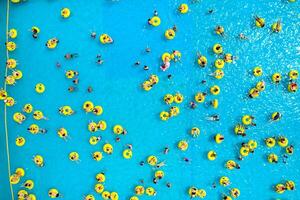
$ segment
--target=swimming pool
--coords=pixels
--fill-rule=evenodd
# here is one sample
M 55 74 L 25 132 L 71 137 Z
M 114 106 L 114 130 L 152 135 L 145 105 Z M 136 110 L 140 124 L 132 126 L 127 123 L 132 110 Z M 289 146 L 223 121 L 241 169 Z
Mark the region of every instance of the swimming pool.
M 96 173 L 102 172 L 106 174 L 105 190 L 118 192 L 120 199 L 130 199 L 134 194 L 134 188 L 138 185 L 155 188 L 157 194 L 153 196 L 142 195 L 139 199 L 189 199 L 188 189 L 193 186 L 206 190 L 206 199 L 222 199 L 223 194 L 229 195 L 231 188 L 238 188 L 241 192 L 239 199 L 257 198 L 262 199 L 300 199 L 300 190 L 288 191 L 278 195 L 273 188 L 276 184 L 292 179 L 298 187 L 300 178 L 299 140 L 300 110 L 299 92 L 291 93 L 287 91 L 287 73 L 292 69 L 299 70 L 299 55 L 296 48 L 300 46 L 299 29 L 300 25 L 299 2 L 291 3 L 279 0 L 265 1 L 221 1 L 213 0 L 194 3 L 180 0 L 150 1 L 88 1 L 30 1 L 19 4 L 10 4 L 8 29 L 14 28 L 18 30 L 18 38 L 8 40 L 16 42 L 18 48 L 8 55 L 18 61 L 18 69 L 22 70 L 24 76 L 13 86 L 7 86 L 7 92 L 18 102 L 12 107 L 7 107 L 8 140 L 12 173 L 19 167 L 25 168 L 26 174 L 13 188 L 15 199 L 22 183 L 29 179 L 34 180 L 35 186 L 29 193 L 35 194 L 38 199 L 48 199 L 48 190 L 56 187 L 65 199 L 83 199 L 86 194 L 93 194 L 98 200 L 103 198 L 94 191 Z M 4 124 L 2 119 L 4 107 L 1 103 L 1 144 L 0 187 L 1 199 L 11 199 L 8 177 L 7 173 Z M 212 46 L 219 42 L 226 53 L 239 57 L 235 62 L 224 66 L 225 75 L 220 81 L 208 75 L 216 70 L 213 63 L 219 57 L 212 52 Z M 180 114 L 163 122 L 159 116 L 162 110 L 168 111 L 170 107 L 162 100 L 165 94 L 175 94 L 178 91 L 185 96 L 182 104 L 171 104 L 180 107 Z M 264 138 L 285 135 L 294 146 L 294 155 L 289 156 L 285 165 L 281 160 L 285 150 L 277 145 L 273 148 L 267 148 L 264 142 Z M 27 119 L 20 125 L 13 121 L 13 114 L 21 111 L 25 103 L 31 103 L 35 110 L 41 110 L 48 119 L 37 121 L 33 119 L 32 114 L 26 114 Z M 253 115 L 257 126 L 248 128 L 246 137 L 236 136 L 233 130 L 234 126 L 240 122 L 243 115 Z M 215 98 L 219 100 L 218 110 L 200 103 L 196 109 L 190 109 L 189 103 L 197 92 L 208 92 L 206 103 Z M 155 155 L 161 161 L 165 161 L 166 166 L 161 167 L 165 175 L 156 185 L 152 181 L 155 169 L 146 162 L 149 155 Z M 177 50 L 182 54 L 180 62 L 172 62 L 170 67 L 165 73 L 160 70 L 162 53 Z M 237 157 L 242 142 L 247 142 L 251 139 L 257 140 L 258 146 L 254 153 L 239 161 Z M 82 104 L 88 100 L 103 107 L 103 115 L 97 116 L 83 111 Z M 258 98 L 252 99 L 247 98 L 248 91 L 260 80 L 266 81 L 266 88 Z M 112 143 L 114 150 L 112 155 L 103 154 L 103 159 L 97 163 L 92 157 L 92 152 L 101 151 L 104 143 Z M 91 134 L 86 127 L 91 120 L 96 121 L 103 120 L 107 121 L 107 130 Z M 1 1 L 1 44 L 5 44 L 6 14 L 7 1 Z M 158 75 L 160 81 L 148 92 L 143 90 L 140 85 L 152 74 Z M 65 70 L 75 70 L 79 72 L 79 84 L 75 85 L 65 77 Z M 120 142 L 115 141 L 116 136 L 112 131 L 113 125 L 121 124 L 129 133 L 120 136 Z M 46 134 L 31 134 L 27 129 L 33 122 L 48 130 Z M 155 9 L 162 22 L 157 28 L 147 24 L 147 20 L 152 17 Z M 113 44 L 102 45 L 97 38 L 103 33 L 107 33 L 114 39 Z M 71 116 L 60 115 L 58 109 L 65 105 L 69 105 L 77 112 Z M 208 65 L 204 68 L 200 68 L 197 63 L 197 51 L 208 58 Z M 163 33 L 175 25 L 177 29 L 174 40 L 166 40 Z M 239 163 L 242 169 L 227 170 L 223 165 L 231 159 Z M 60 40 L 55 50 L 44 47 L 47 40 L 56 37 Z M 133 154 L 131 159 L 124 159 L 122 153 L 127 144 L 132 144 Z M 266 24 L 264 28 L 254 27 L 254 15 L 264 17 Z M 58 137 L 57 130 L 62 127 L 66 128 L 71 138 L 66 141 Z M 37 167 L 32 160 L 33 155 L 43 155 L 45 167 Z M 283 25 L 282 32 L 272 33 L 270 26 L 280 19 Z M 280 158 L 277 164 L 269 164 L 266 157 L 270 153 L 276 153 Z M 282 73 L 283 79 L 278 85 L 271 82 L 271 75 L 276 72 Z M 177 143 L 182 140 L 187 140 L 189 145 L 188 151 L 180 151 L 177 147 Z M 221 176 L 229 176 L 231 184 L 225 188 L 218 184 Z M 81 161 L 77 163 L 69 160 L 69 152 L 78 151 Z M 270 116 L 275 111 L 282 113 L 282 119 L 277 122 L 269 122 Z M 189 13 L 179 15 L 178 6 L 183 3 L 189 4 Z M 254 77 L 251 72 L 255 66 L 262 66 L 263 72 L 262 77 Z M 214 27 L 221 24 L 225 29 L 225 37 L 214 34 Z M 95 146 L 89 145 L 89 139 L 92 135 L 101 136 L 102 140 Z M 63 19 L 60 14 L 61 9 L 66 7 L 71 9 L 71 16 L 67 19 Z M 209 88 L 217 84 L 221 89 L 220 95 L 214 96 L 209 93 Z M 36 83 L 45 83 L 46 89 L 42 95 L 35 92 Z M 193 138 L 188 131 L 193 127 L 199 127 L 201 131 L 199 137 Z M 17 147 L 14 142 L 18 136 L 23 136 L 26 140 L 24 147 Z M 207 160 L 207 153 L 210 149 L 216 151 L 218 157 L 213 161 Z M 206 117 L 217 113 L 221 117 L 219 122 L 206 121 Z M 225 141 L 217 145 L 213 136 L 218 133 L 224 135 Z M 38 26 L 40 30 L 37 39 L 32 38 L 31 27 Z M 6 58 L 6 47 L 1 45 L 1 58 L 3 65 Z M 78 57 L 68 60 L 63 57 L 67 53 L 79 53 Z M 101 65 L 96 63 L 96 54 L 100 54 L 105 62 Z M 237 36 L 242 32 L 250 39 L 241 41 Z M 89 37 L 92 30 L 98 34 L 96 40 Z M 76 86 L 76 91 L 70 93 L 67 88 L 71 86 Z M 168 155 L 163 153 L 165 146 L 170 148 Z M 92 86 L 93 92 L 87 93 L 88 86 Z M 150 53 L 145 52 L 146 47 L 152 48 Z M 172 185 L 171 189 L 165 186 L 168 182 Z M 142 62 L 140 66 L 133 65 L 138 61 Z M 140 166 L 140 161 L 145 161 L 145 166 Z M 148 66 L 150 70 L 143 70 L 144 65 Z M 62 65 L 58 69 L 56 65 L 58 61 Z M 212 14 L 208 14 L 209 9 L 215 10 Z M 183 158 L 188 158 L 190 162 L 185 162 Z M 172 75 L 171 80 L 167 78 L 168 74 Z M 217 187 L 213 189 L 212 184 L 216 183 Z M 4 74 L 3 66 L 0 74 Z M 200 82 L 206 80 L 205 85 Z

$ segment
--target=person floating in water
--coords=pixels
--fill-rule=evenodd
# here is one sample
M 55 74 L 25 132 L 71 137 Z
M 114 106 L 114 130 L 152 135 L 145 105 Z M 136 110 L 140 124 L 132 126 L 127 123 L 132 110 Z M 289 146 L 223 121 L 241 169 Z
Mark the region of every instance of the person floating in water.
M 66 57 L 64 58 L 68 60 L 78 57 L 78 53 L 68 53 L 67 54 L 66 53 L 64 57 Z
M 219 115 L 215 114 L 207 117 L 206 118 L 207 120 L 212 121 L 219 121 L 220 119 Z

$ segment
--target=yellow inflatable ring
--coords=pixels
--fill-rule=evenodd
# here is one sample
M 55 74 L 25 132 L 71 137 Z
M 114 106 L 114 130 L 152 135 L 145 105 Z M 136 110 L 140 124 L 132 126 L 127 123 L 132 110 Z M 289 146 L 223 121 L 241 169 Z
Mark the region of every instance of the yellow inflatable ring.
M 225 63 L 223 59 L 219 59 L 215 60 L 215 63 L 214 64 L 216 68 L 221 69 L 224 67 Z
M 107 34 L 101 34 L 99 38 L 101 43 L 104 44 L 109 44 L 113 43 L 113 39 Z
M 110 199 L 110 194 L 111 196 L 110 192 L 106 191 L 103 191 L 101 196 L 102 196 L 103 199 L 106 200 Z
M 200 134 L 200 129 L 197 127 L 193 127 L 190 131 L 191 136 L 194 137 L 198 137 Z
M 183 95 L 179 93 L 176 93 L 174 96 L 174 102 L 178 104 L 182 103 L 184 99 Z
M 298 87 L 297 83 L 289 83 L 288 86 L 288 88 L 287 88 L 289 92 L 297 92 L 298 88 Z
M 282 136 L 279 136 L 277 142 L 280 147 L 286 147 L 287 146 L 289 142 L 287 138 Z
M 157 16 L 155 16 L 151 18 L 150 21 L 151 25 L 156 27 L 160 25 L 161 21 L 161 19 Z
M 220 87 L 216 85 L 215 85 L 211 87 L 210 90 L 211 94 L 214 95 L 219 95 L 220 91 Z
M 21 70 L 15 70 L 12 72 L 12 76 L 17 80 L 21 79 L 23 75 Z
M 280 82 L 282 78 L 280 73 L 274 73 L 272 76 L 272 82 L 275 83 L 279 83 Z
M 256 85 L 256 89 L 259 91 L 264 91 L 266 86 L 265 87 L 265 82 L 263 81 L 259 81 Z
M 280 33 L 282 29 L 282 25 L 280 21 L 276 21 L 278 22 L 273 23 L 271 27 L 272 31 L 278 33 L 279 31 Z
M 156 192 L 154 188 L 152 187 L 147 187 L 146 190 L 145 190 L 147 195 L 150 196 L 155 196 L 156 194 Z
M 198 189 L 195 187 L 190 187 L 188 191 L 189 196 L 192 198 L 198 197 L 197 196 Z
M 113 132 L 118 135 L 119 135 L 123 133 L 124 129 L 121 125 L 115 125 L 113 128 Z
M 241 147 L 240 150 L 240 155 L 244 157 L 248 156 L 250 151 L 251 150 L 247 147 Z
M 286 189 L 285 190 L 285 185 L 281 184 L 277 184 L 275 187 L 275 189 L 276 193 L 280 194 L 284 193 Z
M 17 65 L 17 61 L 14 59 L 11 58 L 7 60 L 6 63 L 6 67 L 12 69 L 14 69 Z
M 265 141 L 265 145 L 266 143 L 267 147 L 271 148 L 275 146 L 276 145 L 276 141 L 275 138 L 271 137 L 270 138 L 266 138 Z
M 35 89 L 36 92 L 40 94 L 44 92 L 45 90 L 45 85 L 41 83 L 37 83 L 39 84 L 36 84 Z
M 92 112 L 94 108 L 94 106 L 93 102 L 89 101 L 85 101 L 82 107 L 85 112 Z
M 198 189 L 197 192 L 197 196 L 201 198 L 205 198 L 207 194 L 206 195 L 206 191 L 203 189 Z
M 218 133 L 219 134 L 216 134 L 214 138 L 216 143 L 219 144 L 223 142 L 224 140 L 224 136 L 222 134 Z
M 97 183 L 94 187 L 94 188 L 96 192 L 96 193 L 101 194 L 104 190 L 105 189 L 103 184 L 99 183 Z
M 187 141 L 183 140 L 181 140 L 180 142 L 179 140 L 177 147 L 182 151 L 186 151 L 188 149 L 188 145 Z
M 290 70 L 288 74 L 289 78 L 292 80 L 297 80 L 298 78 L 299 72 L 296 70 Z
M 151 82 L 147 80 L 148 81 L 144 81 L 142 85 L 143 89 L 146 91 L 150 91 L 152 88 L 152 83 Z
M 157 164 L 158 160 L 156 156 L 151 155 L 151 157 L 150 155 L 147 159 L 147 163 L 152 166 L 155 166 Z
M 213 72 L 215 73 L 213 73 L 215 78 L 218 79 L 222 79 L 224 76 L 225 75 L 223 70 L 222 69 L 218 69 Z
M 237 188 L 232 188 L 230 191 L 231 196 L 234 198 L 238 198 L 240 195 L 240 190 Z
M 212 150 L 208 152 L 207 155 L 208 160 L 212 161 L 216 159 L 217 157 L 217 153 L 214 151 Z
M 294 181 L 288 180 L 290 181 L 286 181 L 285 185 L 287 190 L 295 190 L 295 185 Z
M 228 177 L 224 176 L 222 176 L 219 181 L 220 185 L 225 187 L 229 185 L 230 183 L 230 181 Z
M 104 120 L 100 120 L 97 125 L 97 129 L 98 128 L 103 131 L 106 130 L 107 126 L 107 124 Z
M 169 29 L 165 31 L 165 38 L 169 40 L 173 40 L 175 38 L 176 34 L 174 30 L 173 29 Z
M 186 14 L 187 13 L 189 9 L 187 4 L 181 4 L 178 9 L 181 14 Z
M 231 160 L 228 160 L 225 165 L 227 169 L 232 170 L 235 168 L 236 168 L 237 165 L 235 161 Z
M 216 54 L 222 54 L 223 53 L 223 49 L 221 44 L 215 44 L 213 47 L 213 52 Z
M 108 154 L 112 154 L 113 152 L 113 146 L 111 144 L 107 143 L 105 145 L 104 143 L 103 150 L 104 152 Z
M 13 28 L 9 30 L 8 34 L 10 38 L 15 39 L 17 37 L 18 33 L 16 29 Z
M 254 68 L 253 71 L 253 75 L 257 77 L 262 76 L 263 72 L 262 68 L 258 66 Z
M 143 186 L 139 185 L 140 186 L 136 186 L 135 189 L 135 194 L 138 195 L 143 195 L 145 192 L 145 188 Z
M 130 159 L 132 156 L 132 150 L 128 149 L 125 149 L 123 152 L 123 157 L 126 159 Z
M 249 115 L 244 115 L 242 118 L 242 123 L 245 125 L 251 125 L 253 118 Z
M 168 112 L 164 111 L 163 110 L 160 114 L 160 116 L 161 120 L 165 121 L 169 119 L 170 115 Z
M 173 106 L 170 108 L 170 112 L 169 113 L 171 117 L 177 116 L 180 112 L 180 111 L 179 107 L 175 106 Z
M 96 151 L 92 153 L 94 154 L 92 155 L 94 160 L 97 161 L 101 161 L 103 157 L 102 153 L 100 151 Z
M 194 98 L 196 102 L 201 103 L 203 103 L 205 100 L 206 94 L 201 92 L 198 92 L 195 96 Z
M 162 57 L 161 57 L 163 62 L 168 61 L 172 60 L 171 59 L 171 54 L 166 52 L 164 53 L 163 53 Z
M 70 16 L 71 12 L 69 8 L 63 8 L 61 11 L 61 16 L 64 18 L 68 18 Z
M 11 52 L 12 51 L 14 51 L 17 47 L 16 43 L 15 43 L 11 41 L 7 43 L 6 46 L 7 50 Z
M 172 104 L 174 100 L 174 98 L 172 94 L 166 94 L 164 97 L 164 102 L 167 104 Z
M 15 142 L 16 146 L 21 147 L 25 145 L 26 141 L 24 137 L 17 137 Z
M 278 161 L 278 156 L 276 154 L 272 153 L 268 155 L 267 159 L 269 163 L 277 163 Z
M 263 18 L 261 18 L 257 16 L 255 18 L 255 25 L 260 28 L 264 27 L 265 25 L 265 19 Z
M 197 62 L 200 67 L 205 67 L 207 64 L 207 58 L 205 56 L 201 55 L 199 56 L 198 57 Z
M 93 114 L 97 115 L 98 116 L 102 114 L 103 112 L 103 108 L 100 106 L 95 106 L 93 110 L 92 109 Z

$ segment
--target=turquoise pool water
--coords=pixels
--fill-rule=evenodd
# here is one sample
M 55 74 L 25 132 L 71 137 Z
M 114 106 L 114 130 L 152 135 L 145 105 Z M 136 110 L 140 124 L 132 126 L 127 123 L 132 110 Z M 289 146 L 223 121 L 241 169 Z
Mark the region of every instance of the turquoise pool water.
M 293 180 L 298 188 L 300 177 L 299 139 L 300 111 L 299 92 L 291 93 L 287 91 L 287 73 L 292 69 L 299 70 L 300 62 L 298 48 L 300 44 L 300 4 L 280 0 L 262 1 L 204 0 L 197 3 L 176 0 L 154 1 L 108 1 L 67 1 L 31 0 L 21 4 L 10 4 L 9 28 L 18 29 L 18 38 L 11 40 L 17 43 L 17 49 L 8 55 L 19 62 L 17 68 L 23 71 L 23 78 L 14 86 L 7 86 L 8 93 L 18 102 L 12 107 L 7 108 L 8 131 L 12 174 L 20 166 L 27 172 L 18 185 L 12 185 L 15 196 L 26 179 L 34 179 L 35 187 L 29 192 L 36 195 L 37 199 L 48 199 L 48 189 L 56 187 L 66 200 L 83 199 L 85 194 L 93 194 L 98 200 L 103 198 L 94 191 L 95 175 L 100 172 L 106 172 L 105 190 L 118 192 L 120 199 L 128 199 L 134 195 L 134 189 L 136 185 L 153 186 L 157 192 L 156 196 L 150 197 L 144 194 L 140 199 L 178 200 L 189 199 L 187 189 L 192 186 L 206 190 L 207 195 L 206 199 L 221 199 L 223 194 L 229 195 L 229 189 L 238 188 L 241 192 L 239 199 L 272 199 L 293 200 L 300 199 L 300 193 L 298 189 L 279 194 L 274 191 L 273 187 L 288 180 Z M 3 105 L 1 103 L 1 132 L 0 199 L 7 200 L 11 198 L 7 173 Z M 219 80 L 207 75 L 214 71 L 213 62 L 217 57 L 211 50 L 215 43 L 221 43 L 225 52 L 229 52 L 239 58 L 234 63 L 224 65 L 225 77 Z M 160 120 L 159 115 L 161 111 L 170 109 L 163 101 L 164 94 L 180 92 L 184 95 L 184 102 L 178 105 L 181 111 L 179 115 L 165 122 Z M 220 85 L 221 95 L 213 96 L 208 92 L 207 101 L 218 98 L 220 107 L 216 109 L 199 104 L 195 110 L 189 108 L 189 103 L 197 92 L 207 92 L 212 85 Z M 277 145 L 273 148 L 267 148 L 263 141 L 266 137 L 285 135 L 294 147 L 294 154 L 288 157 L 286 165 L 282 161 L 284 150 Z M 21 111 L 25 103 L 31 103 L 35 109 L 41 110 L 49 120 L 34 121 L 32 114 L 26 114 L 27 119 L 20 125 L 13 121 L 13 113 Z M 152 181 L 155 170 L 147 164 L 140 166 L 140 161 L 145 161 L 149 155 L 154 155 L 167 164 L 162 169 L 166 176 L 155 185 Z M 235 135 L 233 127 L 240 122 L 242 116 L 247 114 L 255 116 L 256 127 L 250 127 L 245 138 Z M 181 62 L 172 63 L 168 71 L 163 72 L 158 68 L 161 64 L 161 54 L 178 49 L 182 54 Z M 239 161 L 237 157 L 242 142 L 246 142 L 251 139 L 257 140 L 258 146 L 254 153 Z M 103 154 L 103 159 L 98 162 L 94 161 L 91 155 L 94 151 L 102 151 L 102 147 L 105 142 L 112 143 L 115 152 L 111 155 Z M 99 116 L 83 112 L 82 104 L 88 100 L 93 101 L 95 105 L 101 105 L 105 111 Z M 248 90 L 261 80 L 266 81 L 266 88 L 256 100 L 247 98 Z M 70 93 L 67 89 L 74 84 L 65 77 L 65 71 L 70 69 L 78 71 L 80 81 L 75 92 Z M 90 133 L 87 129 L 87 124 L 92 120 L 96 121 L 103 120 L 107 121 L 107 129 L 102 132 Z M 140 86 L 152 74 L 157 74 L 160 80 L 149 92 L 143 91 Z M 6 1 L 1 1 L 1 44 L 5 44 Z M 115 124 L 121 124 L 129 133 L 116 142 L 112 129 Z M 45 134 L 32 135 L 26 130 L 32 122 L 49 131 Z M 147 23 L 148 18 L 152 17 L 154 9 L 158 11 L 162 24 L 157 27 L 150 27 Z M 175 40 L 166 41 L 163 33 L 174 25 L 178 26 Z M 58 108 L 64 105 L 69 105 L 77 112 L 71 116 L 63 116 L 58 113 Z M 102 45 L 99 41 L 98 36 L 103 33 L 107 33 L 115 40 L 112 45 Z M 208 65 L 201 69 L 197 64 L 197 50 L 208 58 Z M 57 128 L 66 127 L 71 137 L 67 142 L 57 136 Z M 50 50 L 45 47 L 46 40 L 56 37 L 60 40 L 57 49 Z M 133 157 L 127 160 L 122 157 L 122 151 L 126 148 L 126 144 L 133 144 Z M 280 33 L 271 33 L 270 25 L 280 19 L 284 27 Z M 254 26 L 255 14 L 266 19 L 266 27 L 259 29 Z M 37 154 L 43 155 L 45 166 L 41 168 L 33 164 L 32 157 Z M 241 169 L 229 170 L 224 167 L 225 162 L 231 159 L 240 164 Z M 276 111 L 282 113 L 283 118 L 279 122 L 269 123 L 270 115 Z M 276 153 L 279 157 L 279 164 L 269 164 L 266 158 L 269 153 Z M 185 16 L 178 13 L 177 8 L 182 3 L 188 3 L 190 11 Z M 277 85 L 272 83 L 271 76 L 276 72 L 283 74 L 283 81 Z M 177 149 L 177 143 L 181 140 L 187 140 L 189 144 L 188 150 L 184 152 Z M 69 160 L 68 156 L 71 151 L 79 152 L 81 162 L 76 163 Z M 229 176 L 231 184 L 227 187 L 221 187 L 218 183 L 221 176 Z M 45 83 L 46 91 L 42 94 L 37 94 L 34 89 L 35 83 Z M 63 20 L 59 11 L 65 7 L 71 8 L 71 17 Z M 201 128 L 201 135 L 196 138 L 191 137 L 188 132 L 194 126 Z M 213 32 L 216 25 L 224 26 L 226 36 L 221 37 Z M 262 77 L 254 77 L 251 70 L 256 66 L 264 68 Z M 95 146 L 88 144 L 91 135 L 101 136 L 102 140 Z M 32 26 L 38 26 L 41 31 L 37 39 L 32 38 L 30 30 Z M 26 144 L 22 147 L 16 147 L 15 140 L 18 135 L 26 138 Z M 225 137 L 224 143 L 216 144 L 213 138 L 216 133 L 222 133 Z M 211 114 L 220 114 L 220 122 L 211 122 L 204 119 Z M 217 151 L 217 159 L 212 161 L 207 160 L 207 153 L 210 149 Z M 65 53 L 79 53 L 78 57 L 71 60 L 64 59 Z M 95 64 L 97 54 L 101 54 L 105 62 L 101 65 Z M 1 45 L 1 63 L 5 64 L 5 46 Z M 250 39 L 243 41 L 236 37 L 242 32 Z M 97 40 L 90 37 L 91 30 L 97 33 Z M 168 145 L 170 152 L 165 155 L 162 150 Z M 86 92 L 88 85 L 93 87 L 93 93 Z M 145 53 L 146 46 L 151 48 L 151 53 Z M 141 61 L 141 66 L 134 66 L 135 61 Z M 144 65 L 150 66 L 148 71 L 143 70 Z M 190 163 L 185 162 L 182 158 L 190 158 Z M 211 15 L 207 13 L 209 9 L 215 10 Z M 172 184 L 171 188 L 165 187 L 168 182 Z M 171 80 L 167 79 L 167 74 L 172 74 Z M 57 62 L 61 63 L 61 68 L 56 67 Z M 1 67 L 2 78 L 5 67 Z M 206 80 L 206 84 L 201 84 L 201 80 Z M 217 188 L 211 187 L 215 181 Z

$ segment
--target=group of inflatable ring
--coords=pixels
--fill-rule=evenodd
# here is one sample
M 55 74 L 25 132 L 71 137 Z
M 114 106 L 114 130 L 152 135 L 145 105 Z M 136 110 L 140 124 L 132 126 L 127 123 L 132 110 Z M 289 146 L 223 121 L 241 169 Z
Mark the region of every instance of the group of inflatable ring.
M 278 21 L 272 24 L 271 26 L 271 30 L 276 33 L 281 32 L 282 30 L 282 24 L 280 20 L 278 20 Z M 265 25 L 265 19 L 261 17 L 257 16 L 254 17 L 255 21 L 255 26 L 259 28 L 263 28 Z M 289 0 L 290 2 L 294 2 L 296 0 Z
M 294 146 L 292 145 L 288 145 L 288 139 L 286 137 L 280 136 L 277 138 L 277 142 L 280 147 L 285 148 L 285 152 L 289 155 L 292 155 L 294 152 Z M 273 148 L 276 144 L 276 138 L 274 137 L 270 137 L 265 139 L 265 144 L 268 146 L 266 147 Z
M 86 101 L 84 102 L 82 107 L 84 111 L 88 113 L 92 112 L 94 114 L 99 116 L 100 115 L 103 113 L 103 109 L 102 106 L 98 105 L 94 106 L 93 102 L 91 101 Z
M 248 95 L 249 97 L 254 99 L 255 98 L 259 97 L 260 92 L 261 92 L 265 90 L 265 86 L 266 86 L 264 81 L 259 81 L 256 85 L 255 87 L 250 89 Z
M 23 76 L 23 74 L 21 70 L 16 69 L 17 63 L 16 59 L 10 58 L 8 60 L 7 58 L 6 65 L 7 69 L 10 69 L 12 73 L 11 74 L 6 76 L 5 79 L 5 84 L 10 85 L 15 85 L 16 81 L 22 78 Z M 6 43 L 7 52 L 8 51 L 13 51 L 16 49 L 17 45 L 12 41 L 10 41 Z M 10 29 L 7 34 L 11 39 L 15 39 L 17 37 L 18 33 L 16 29 Z M 14 104 L 14 103 L 13 99 L 7 99 L 7 102 L 5 102 L 7 106 L 13 106 Z
M 299 76 L 299 72 L 296 70 L 290 70 L 288 74 L 289 83 L 287 88 L 289 92 L 296 92 L 298 90 L 298 86 L 296 82 Z M 279 73 L 277 72 L 272 75 L 272 82 L 276 84 L 279 84 L 280 83 L 282 79 L 282 75 Z
M 281 194 L 285 192 L 286 190 L 290 190 L 291 191 L 295 190 L 295 185 L 294 181 L 290 180 L 289 180 L 285 182 L 285 184 L 280 183 L 275 186 L 274 188 L 276 193 Z
M 162 121 L 166 121 L 167 120 L 171 117 L 173 117 L 177 116 L 180 112 L 180 111 L 179 107 L 175 106 L 174 106 L 170 107 L 170 108 L 169 112 L 165 111 L 162 111 L 160 114 L 160 118 Z
M 106 130 L 107 126 L 106 122 L 103 120 L 101 120 L 97 123 L 93 121 L 91 121 L 88 125 L 88 130 L 91 132 L 96 132 L 100 130 L 102 131 Z
M 166 94 L 163 99 L 165 103 L 169 105 L 173 103 L 174 102 L 178 104 L 182 103 L 184 99 L 183 95 L 180 93 L 178 92 L 174 95 L 170 94 Z
M 150 91 L 154 85 L 156 85 L 159 81 L 159 79 L 157 75 L 150 75 L 149 79 L 143 82 L 142 87 L 145 91 Z
M 145 194 L 149 196 L 154 196 L 156 195 L 156 191 L 153 187 L 149 187 L 145 188 L 144 186 L 140 185 L 139 185 L 135 187 L 134 190 L 135 195 L 138 195 L 136 196 L 132 196 L 130 199 L 131 200 L 139 200 L 139 198 L 137 196 L 142 196 L 143 195 Z
M 254 140 L 250 140 L 246 143 L 244 143 L 242 144 L 240 149 L 239 152 L 242 157 L 245 157 L 249 155 L 249 153 L 253 153 L 254 151 L 257 147 L 257 142 Z
M 203 189 L 199 189 L 194 186 L 190 187 L 188 190 L 188 194 L 190 198 L 197 198 L 197 197 L 201 198 L 205 198 L 206 196 L 206 191 Z
M 162 54 L 161 58 L 163 62 L 168 62 L 172 60 L 175 62 L 180 61 L 181 57 L 181 52 L 177 50 L 173 50 L 175 51 L 172 51 L 172 53 L 166 52 Z
M 13 97 L 8 96 L 8 94 L 6 90 L 2 89 L 0 89 L 0 100 L 4 100 L 2 101 L 6 104 L 5 105 L 10 107 L 14 105 L 15 103 L 15 101 Z

